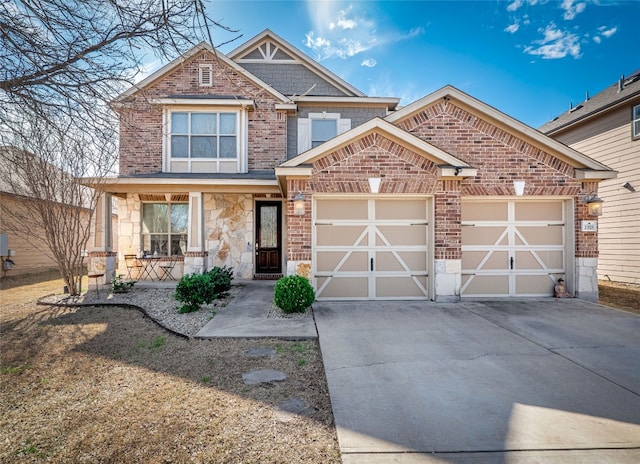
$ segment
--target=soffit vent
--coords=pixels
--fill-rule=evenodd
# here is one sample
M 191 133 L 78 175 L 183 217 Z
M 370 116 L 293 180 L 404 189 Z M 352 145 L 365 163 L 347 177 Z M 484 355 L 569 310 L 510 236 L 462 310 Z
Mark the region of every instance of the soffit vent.
M 155 202 L 165 202 L 166 198 L 165 194 L 139 194 L 140 200 L 140 201 Z
M 187 194 L 172 194 L 171 197 L 171 202 L 188 202 L 189 200 L 189 195 Z

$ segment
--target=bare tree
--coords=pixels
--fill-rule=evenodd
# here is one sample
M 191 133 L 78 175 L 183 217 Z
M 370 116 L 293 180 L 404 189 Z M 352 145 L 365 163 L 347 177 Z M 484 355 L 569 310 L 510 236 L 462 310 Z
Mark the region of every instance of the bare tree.
M 79 292 L 78 270 L 83 261 L 80 253 L 89 238 L 89 225 L 80 221 L 81 214 L 92 214 L 101 189 L 87 189 L 76 181 L 83 176 L 98 179 L 114 172 L 117 156 L 117 122 L 107 103 L 132 84 L 143 70 L 143 62 L 150 54 L 164 60 L 172 59 L 202 40 L 212 43 L 212 29 L 217 28 L 232 33 L 236 32 L 208 18 L 203 0 L 0 0 L 0 147 L 12 147 L 1 151 L 12 169 L 0 169 L 0 179 L 24 198 L 25 218 L 11 221 L 11 228 L 29 238 L 30 229 L 24 225 L 35 222 L 44 226 L 47 244 L 71 293 Z M 9 227 L 8 221 L 3 221 L 3 227 Z

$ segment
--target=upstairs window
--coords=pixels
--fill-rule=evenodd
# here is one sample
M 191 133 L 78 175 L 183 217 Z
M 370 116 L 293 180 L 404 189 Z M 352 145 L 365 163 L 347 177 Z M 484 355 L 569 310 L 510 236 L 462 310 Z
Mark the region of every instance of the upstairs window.
M 632 135 L 633 139 L 640 138 L 640 105 L 638 105 L 633 108 L 632 123 Z
M 235 112 L 195 112 L 182 111 L 170 113 L 170 128 L 168 148 L 169 172 L 242 172 L 239 163 L 240 140 L 239 133 L 239 114 Z
M 309 118 L 302 118 L 298 119 L 298 154 L 316 147 L 338 135 L 351 129 L 351 120 L 347 119 L 341 118 L 339 113 L 329 113 L 324 112 L 320 113 L 309 113 Z

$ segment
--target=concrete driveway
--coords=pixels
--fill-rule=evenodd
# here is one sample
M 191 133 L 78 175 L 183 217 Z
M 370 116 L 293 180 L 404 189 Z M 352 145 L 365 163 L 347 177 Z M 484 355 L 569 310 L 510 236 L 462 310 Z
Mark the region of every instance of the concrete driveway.
M 640 463 L 640 317 L 580 300 L 525 300 L 502 300 L 448 304 L 409 302 L 315 303 L 314 312 L 344 464 L 367 463 Z

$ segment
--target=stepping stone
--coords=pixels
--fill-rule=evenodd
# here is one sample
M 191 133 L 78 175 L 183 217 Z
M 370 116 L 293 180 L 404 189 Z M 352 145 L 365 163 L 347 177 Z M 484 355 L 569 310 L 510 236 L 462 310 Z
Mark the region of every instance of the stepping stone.
M 244 354 L 249 357 L 271 357 L 275 356 L 276 352 L 276 350 L 272 348 L 262 348 L 258 347 L 260 348 L 251 348 L 246 350 Z
M 273 382 L 284 381 L 287 377 L 285 373 L 283 372 L 271 369 L 264 369 L 262 370 L 256 370 L 247 372 L 242 374 L 244 384 L 249 385 L 254 385 L 262 383 L 269 383 Z
M 294 419 L 295 415 L 302 416 L 312 416 L 316 411 L 316 409 L 310 406 L 302 399 L 296 397 L 277 404 L 276 407 L 275 415 L 278 420 L 282 422 L 288 422 Z

